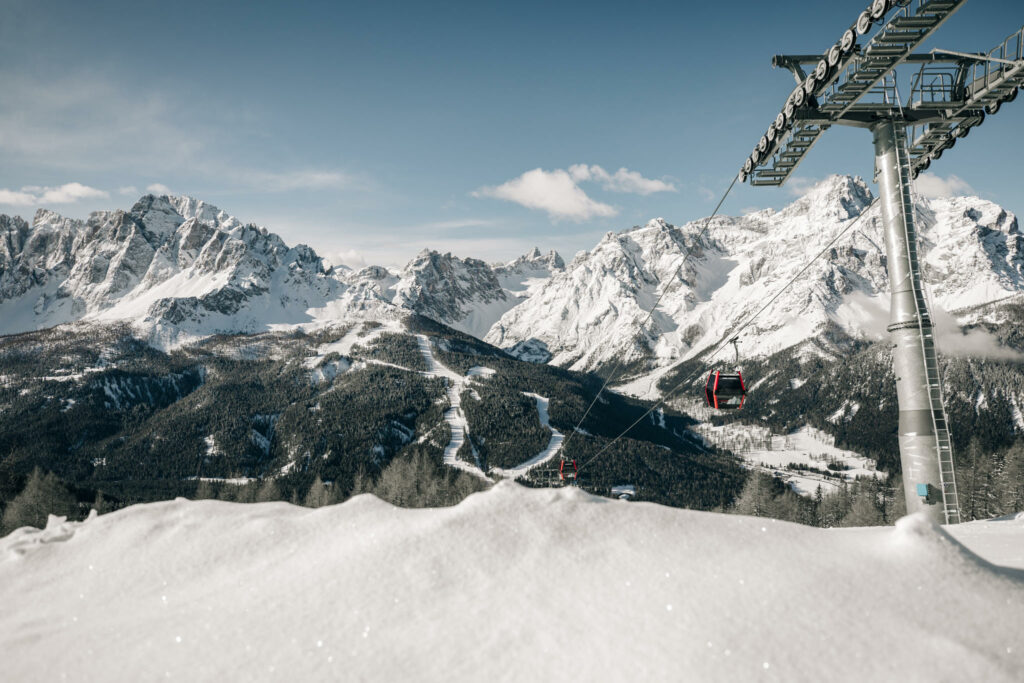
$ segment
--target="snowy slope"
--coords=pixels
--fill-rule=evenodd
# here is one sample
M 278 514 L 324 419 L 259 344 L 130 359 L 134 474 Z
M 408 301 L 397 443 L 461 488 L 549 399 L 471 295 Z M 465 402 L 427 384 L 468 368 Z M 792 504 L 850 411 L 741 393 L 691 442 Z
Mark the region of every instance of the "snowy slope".
M 619 361 L 644 364 L 648 371 L 713 347 L 749 316 L 868 207 L 873 196 L 865 183 L 857 178 L 833 176 L 781 211 L 764 210 L 737 217 L 720 216 L 712 220 L 706 236 L 698 242 L 704 219 L 676 227 L 660 219 L 621 233 L 609 233 L 592 251 L 583 253 L 521 305 L 502 316 L 485 339 L 504 348 L 547 349 L 554 363 L 576 369 L 594 369 Z M 862 219 L 855 230 L 819 260 L 755 321 L 741 340 L 743 354 L 767 354 L 812 340 L 815 352 L 834 353 L 842 341 L 840 331 L 858 338 L 875 338 L 884 327 L 888 308 L 888 288 L 879 209 L 876 205 Z M 932 284 L 935 303 L 947 311 L 960 311 L 962 321 L 970 309 L 1024 293 L 1024 243 L 1016 217 L 993 203 L 977 198 L 920 200 L 919 211 L 926 280 Z M 656 300 L 664 295 L 649 324 L 641 328 Z
M 135 506 L 78 524 L 54 524 L 45 531 L 18 530 L 0 542 L 0 679 L 12 681 L 72 678 L 84 680 L 582 680 L 728 681 L 927 680 L 1019 681 L 1024 673 L 1024 571 L 993 566 L 921 519 L 905 518 L 894 528 L 823 530 L 764 520 L 597 499 L 575 490 L 528 490 L 505 482 L 448 509 L 402 510 L 364 494 L 340 506 L 306 509 L 282 503 L 250 505 L 183 500 Z M 982 536 L 993 555 L 1024 544 L 1024 519 L 965 525 L 965 540 Z

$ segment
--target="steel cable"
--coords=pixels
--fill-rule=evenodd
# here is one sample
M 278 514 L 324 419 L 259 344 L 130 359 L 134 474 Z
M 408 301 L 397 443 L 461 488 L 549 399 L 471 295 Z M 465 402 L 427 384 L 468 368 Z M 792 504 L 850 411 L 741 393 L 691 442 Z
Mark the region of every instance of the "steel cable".
M 823 255 L 841 238 L 860 222 L 879 201 L 876 197 L 854 220 L 841 231 L 819 252 L 809 261 L 765 304 L 744 322 L 736 328 L 734 333 L 726 336 L 722 343 L 708 356 L 709 360 L 714 358 L 723 348 L 737 338 L 742 331 L 777 299 L 781 294 L 807 271 L 811 265 Z M 577 472 L 601 456 L 620 439 L 657 409 L 666 404 L 684 385 L 689 378 L 683 378 L 678 382 L 658 401 L 610 442 L 603 447 L 594 455 L 577 468 Z
M 561 447 L 561 452 L 565 453 L 567 448 L 607 386 L 615 379 L 623 364 L 624 357 L 620 357 L 613 370 L 606 379 L 580 419 Z M 734 187 L 738 179 L 738 175 L 733 177 L 734 178 L 712 213 L 705 221 L 703 228 L 696 238 L 695 243 L 699 243 L 707 231 L 711 221 L 717 214 L 726 199 Z M 669 288 L 667 285 L 656 300 L 640 327 L 641 332 L 645 329 Z M 686 262 L 689 253 L 685 251 L 678 267 L 670 279 L 669 283 L 675 281 Z

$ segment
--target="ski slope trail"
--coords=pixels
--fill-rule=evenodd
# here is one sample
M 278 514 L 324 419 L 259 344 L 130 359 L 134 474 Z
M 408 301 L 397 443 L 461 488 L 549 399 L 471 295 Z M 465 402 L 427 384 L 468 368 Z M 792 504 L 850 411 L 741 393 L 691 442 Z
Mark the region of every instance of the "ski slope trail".
M 517 478 L 525 475 L 532 469 L 549 461 L 557 455 L 561 448 L 565 436 L 551 425 L 549 417 L 549 399 L 534 393 L 524 392 L 524 394 L 534 399 L 536 403 L 539 419 L 542 426 L 550 430 L 551 436 L 546 447 L 534 457 L 513 468 L 491 468 L 491 471 L 500 476 L 508 478 Z
M 429 376 L 444 378 L 447 384 L 447 394 L 450 405 L 443 415 L 450 429 L 450 440 L 444 450 L 443 457 L 444 464 L 462 470 L 486 480 L 491 481 L 479 467 L 458 459 L 457 454 L 468 438 L 468 422 L 461 407 L 461 395 L 470 377 L 484 375 L 483 368 L 472 368 L 465 378 L 437 361 L 433 354 L 429 338 L 419 333 L 416 337 L 419 350 L 428 368 L 425 373 Z
M 894 528 L 820 529 L 755 518 L 600 499 L 575 489 L 528 489 L 506 480 L 450 509 L 398 509 L 366 494 L 334 506 L 311 509 L 280 503 L 249 504 L 178 500 L 130 507 L 80 523 L 53 522 L 45 531 L 24 528 L 0 541 L 0 681 L 88 680 L 511 681 L 955 681 L 1018 682 L 1024 678 L 1024 572 L 986 561 L 1024 546 L 1024 518 L 940 528 L 918 517 L 903 518 Z M 987 547 L 984 560 L 969 549 L 975 537 Z M 567 654 L 563 636 L 573 634 Z

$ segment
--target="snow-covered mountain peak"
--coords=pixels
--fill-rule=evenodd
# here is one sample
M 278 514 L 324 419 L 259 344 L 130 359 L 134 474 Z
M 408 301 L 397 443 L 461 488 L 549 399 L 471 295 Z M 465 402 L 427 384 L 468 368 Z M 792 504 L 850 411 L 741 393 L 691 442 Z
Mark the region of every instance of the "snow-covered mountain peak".
M 189 196 L 159 195 L 148 194 L 140 198 L 129 212 L 145 225 L 147 229 L 158 234 L 165 235 L 175 232 L 179 226 L 191 219 L 215 229 L 230 231 L 240 228 L 243 224 L 237 219 L 215 206 Z
M 814 352 L 837 353 L 835 329 L 842 329 L 854 336 L 874 336 L 877 320 L 865 320 L 863 304 L 885 311 L 888 286 L 879 208 L 873 207 L 856 230 L 806 271 L 800 272 L 836 234 L 870 207 L 873 194 L 861 178 L 832 175 L 782 210 L 753 212 L 741 217 L 717 216 L 708 223 L 703 218 L 677 227 L 659 218 L 619 233 L 607 233 L 592 250 L 578 254 L 563 273 L 556 274 L 535 294 L 496 323 L 486 340 L 505 348 L 544 347 L 551 355 L 551 362 L 581 370 L 599 368 L 621 360 L 658 367 L 715 346 L 777 291 L 784 292 L 745 332 L 744 352 L 753 356 L 797 345 Z M 974 198 L 920 200 L 918 209 L 924 270 L 937 304 L 949 312 L 985 305 L 1024 293 L 1024 239 L 1015 216 L 995 204 Z M 783 286 L 794 276 L 798 279 L 782 291 Z M 707 234 L 697 239 L 706 224 Z
M 553 249 L 546 254 L 542 253 L 536 245 L 531 251 L 507 263 L 497 263 L 492 267 L 499 276 L 513 272 L 522 273 L 529 271 L 547 271 L 548 276 L 552 271 L 564 269 L 565 263 L 561 256 Z
M 392 303 L 481 338 L 497 318 L 514 304 L 499 283 L 493 270 L 481 260 L 470 258 L 460 258 L 448 253 L 443 254 L 425 248 L 404 267 L 394 288 Z
M 777 213 L 784 218 L 792 218 L 805 215 L 809 221 L 816 222 L 826 221 L 831 222 L 847 220 L 856 217 L 866 209 L 873 200 L 873 193 L 861 177 L 841 175 L 831 175 L 816 184 L 795 201 Z

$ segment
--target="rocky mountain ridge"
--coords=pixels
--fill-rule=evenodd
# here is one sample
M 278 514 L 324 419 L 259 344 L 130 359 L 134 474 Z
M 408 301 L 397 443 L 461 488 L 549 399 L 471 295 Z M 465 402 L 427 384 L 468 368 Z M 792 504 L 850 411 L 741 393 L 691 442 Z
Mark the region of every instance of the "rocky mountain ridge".
M 0 334 L 13 334 L 79 320 L 101 322 L 130 321 L 139 334 L 159 346 L 173 346 L 221 333 L 251 333 L 291 326 L 305 326 L 390 317 L 413 311 L 481 338 L 499 316 L 523 300 L 529 283 L 563 265 L 557 253 L 541 255 L 538 250 L 495 268 L 479 260 L 424 250 L 398 273 L 374 265 L 357 271 L 326 267 L 320 257 L 306 245 L 288 246 L 273 232 L 242 223 L 227 213 L 194 198 L 145 195 L 129 210 L 95 212 L 86 220 L 69 219 L 41 209 L 30 224 L 17 217 L 0 216 Z
M 631 374 L 651 373 L 712 349 L 817 254 L 838 233 L 856 219 L 857 227 L 816 262 L 744 331 L 741 351 L 750 356 L 764 355 L 795 346 L 833 355 L 842 351 L 844 340 L 877 338 L 885 328 L 888 290 L 880 217 L 867 184 L 857 178 L 833 175 L 785 208 L 715 218 L 674 226 L 661 218 L 606 237 L 566 265 L 557 253 L 534 251 L 500 265 L 424 249 L 398 272 L 375 266 L 360 269 L 328 268 L 312 249 L 303 245 L 289 247 L 277 235 L 238 220 L 215 207 L 192 198 L 145 195 L 128 211 L 96 212 L 83 222 L 40 210 L 31 223 L 0 215 L 0 333 L 9 334 L 74 321 L 130 321 L 141 336 L 160 346 L 174 346 L 218 333 L 245 333 L 397 317 L 412 311 L 508 350 L 520 358 L 591 371 L 623 360 Z M 923 267 L 939 318 L 951 311 L 950 325 L 1000 321 L 1000 305 L 1014 301 L 1024 289 L 1024 245 L 1016 216 L 998 205 L 975 197 L 917 200 Z
M 704 353 L 732 334 L 792 278 L 800 275 L 747 329 L 741 338 L 741 354 L 762 356 L 795 346 L 832 356 L 842 351 L 845 339 L 875 339 L 883 335 L 888 315 L 888 283 L 880 212 L 867 185 L 858 178 L 832 176 L 780 211 L 762 210 L 738 217 L 716 216 L 703 235 L 704 219 L 676 227 L 659 218 L 621 233 L 608 233 L 594 249 L 580 254 L 525 302 L 499 319 L 485 340 L 513 351 L 547 349 L 553 363 L 579 370 L 603 369 L 621 360 L 635 372 L 648 372 Z M 1024 293 L 1024 243 L 1016 216 L 994 203 L 977 198 L 917 199 L 924 276 L 939 318 L 955 313 L 946 330 L 960 333 L 957 325 L 998 319 L 998 306 Z M 822 255 L 803 275 L 798 272 L 854 221 L 858 221 L 853 231 Z

